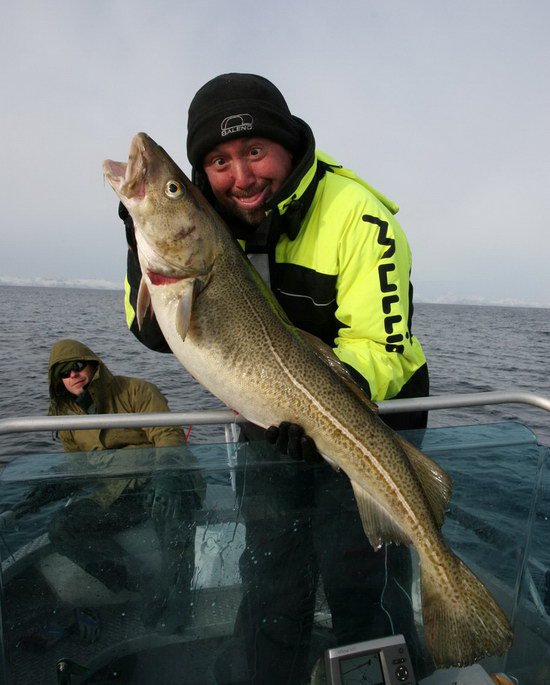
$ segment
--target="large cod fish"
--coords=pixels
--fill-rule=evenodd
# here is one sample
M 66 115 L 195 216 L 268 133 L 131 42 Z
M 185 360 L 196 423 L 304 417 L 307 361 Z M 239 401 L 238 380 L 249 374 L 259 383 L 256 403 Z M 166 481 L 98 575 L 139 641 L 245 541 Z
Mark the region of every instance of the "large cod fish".
M 376 414 L 376 407 L 345 379 L 336 362 L 291 324 L 216 212 L 163 149 L 144 133 L 138 133 L 132 140 L 127 164 L 106 160 L 103 164 L 104 175 L 133 218 L 143 278 L 138 298 L 137 315 L 141 321 L 151 305 L 168 344 L 185 368 L 206 388 L 249 421 L 265 427 L 286 421 L 301 425 L 326 459 L 343 470 L 351 481 L 366 534 L 375 549 L 387 542 L 414 544 L 420 559 L 423 621 L 426 644 L 437 667 L 469 664 L 486 656 L 501 653 L 511 645 L 512 631 L 508 620 L 486 588 L 444 542 L 440 530 L 450 493 L 450 480 L 439 467 L 385 425 Z

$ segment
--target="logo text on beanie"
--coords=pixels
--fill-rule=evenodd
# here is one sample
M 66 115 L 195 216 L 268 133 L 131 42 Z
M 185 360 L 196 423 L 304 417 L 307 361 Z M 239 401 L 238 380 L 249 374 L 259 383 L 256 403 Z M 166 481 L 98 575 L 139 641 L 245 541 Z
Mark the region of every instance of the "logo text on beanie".
M 249 114 L 243 113 L 245 114 L 237 114 L 226 117 L 221 123 L 221 135 L 222 137 L 242 131 L 251 131 L 253 126 L 253 117 Z

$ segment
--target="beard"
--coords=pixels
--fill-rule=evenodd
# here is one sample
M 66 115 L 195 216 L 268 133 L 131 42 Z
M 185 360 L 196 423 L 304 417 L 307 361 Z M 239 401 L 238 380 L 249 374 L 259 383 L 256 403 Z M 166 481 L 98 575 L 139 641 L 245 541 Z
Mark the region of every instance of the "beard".
M 251 228 L 255 228 L 265 219 L 265 211 L 263 207 L 248 209 L 247 208 L 233 205 L 228 211 L 231 215 L 233 217 Z

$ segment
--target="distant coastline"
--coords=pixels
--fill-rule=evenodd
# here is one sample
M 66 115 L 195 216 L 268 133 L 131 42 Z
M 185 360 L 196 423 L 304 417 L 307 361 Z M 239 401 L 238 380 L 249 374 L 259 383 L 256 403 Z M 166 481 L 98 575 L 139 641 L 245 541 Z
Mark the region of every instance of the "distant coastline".
M 0 276 L 0 286 L 15 286 L 38 287 L 61 288 L 91 289 L 112 290 L 124 290 L 124 285 L 122 281 L 118 282 L 96 279 L 65 279 L 43 278 L 24 278 Z
M 124 289 L 123 281 L 119 282 L 97 279 L 66 279 L 44 278 L 24 278 L 4 276 L 0 276 L 0 286 L 15 286 L 84 289 L 94 289 L 119 291 Z M 504 299 L 499 301 L 475 297 L 445 296 L 434 298 L 427 297 L 420 293 L 415 292 L 414 299 L 415 304 L 465 305 L 470 306 L 483 306 L 550 309 L 550 303 L 534 302 L 528 302 L 520 300 Z

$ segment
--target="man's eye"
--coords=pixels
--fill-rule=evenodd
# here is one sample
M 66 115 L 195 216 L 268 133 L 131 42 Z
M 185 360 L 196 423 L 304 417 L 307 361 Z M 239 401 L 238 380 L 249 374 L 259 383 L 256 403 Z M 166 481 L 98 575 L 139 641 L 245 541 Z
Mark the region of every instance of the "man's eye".
M 261 152 L 262 151 L 260 147 L 254 147 L 250 149 L 249 154 L 252 156 L 258 156 Z

